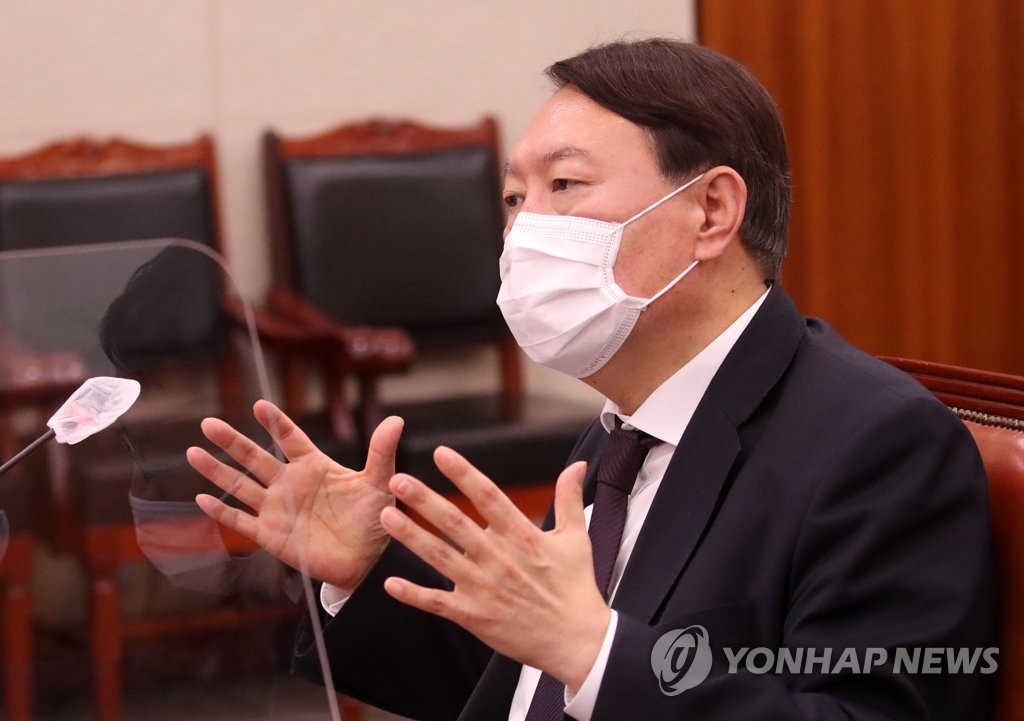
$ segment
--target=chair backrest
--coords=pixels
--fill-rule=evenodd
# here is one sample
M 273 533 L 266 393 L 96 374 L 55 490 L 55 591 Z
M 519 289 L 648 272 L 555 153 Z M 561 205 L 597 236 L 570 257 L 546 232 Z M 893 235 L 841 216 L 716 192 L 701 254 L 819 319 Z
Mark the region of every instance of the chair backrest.
M 188 239 L 218 252 L 222 251 L 213 142 L 207 135 L 190 142 L 165 146 L 142 145 L 118 139 L 102 142 L 81 138 L 58 142 L 19 156 L 0 158 L 0 252 L 171 238 Z M 209 360 L 224 354 L 223 317 L 219 300 L 222 292 L 220 273 L 213 262 L 195 251 L 167 252 L 147 268 L 152 294 L 159 294 L 155 286 L 162 282 L 159 305 L 172 310 L 146 323 L 135 323 L 135 331 L 122 333 L 122 355 L 145 359 L 150 365 Z M 110 253 L 95 261 L 98 277 L 89 278 L 89 261 L 51 263 L 46 270 L 51 273 L 61 268 L 74 277 L 52 280 L 45 293 L 27 286 L 37 280 L 8 264 L 2 299 L 5 321 L 24 326 L 9 328 L 39 350 L 58 350 L 48 346 L 60 342 L 62 329 L 48 328 L 44 335 L 31 321 L 32 309 L 19 306 L 39 301 L 40 296 L 52 293 L 82 294 L 84 305 L 105 279 L 126 278 L 139 264 L 139 255 Z M 122 275 L 100 263 L 124 264 Z M 68 319 L 67 333 L 83 332 L 70 327 L 75 319 Z
M 983 371 L 923 361 L 894 358 L 883 359 L 913 376 L 962 418 L 978 444 L 988 479 L 999 595 L 999 664 L 995 716 L 996 721 L 1021 721 L 1024 717 L 1024 698 L 1019 693 L 1024 687 L 1024 622 L 1019 614 L 1024 605 L 1024 507 L 1024 377 Z
M 437 129 L 411 123 L 378 120 L 343 126 L 313 137 L 285 138 L 271 131 L 265 135 L 265 153 L 277 287 L 291 289 L 345 324 L 404 327 L 419 344 L 437 341 L 505 341 L 509 334 L 495 303 L 499 283 L 498 262 L 502 248 L 503 211 L 500 202 L 497 128 L 493 119 L 487 118 L 477 125 L 460 129 Z

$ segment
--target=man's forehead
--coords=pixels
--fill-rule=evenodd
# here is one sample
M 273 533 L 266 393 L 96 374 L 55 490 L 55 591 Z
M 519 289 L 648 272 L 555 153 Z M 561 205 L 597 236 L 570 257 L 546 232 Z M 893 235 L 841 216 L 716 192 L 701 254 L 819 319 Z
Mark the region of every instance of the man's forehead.
M 611 153 L 642 151 L 650 142 L 646 131 L 625 118 L 603 107 L 572 86 L 566 86 L 554 94 L 539 110 L 514 148 L 504 169 L 506 175 L 519 175 L 535 167 L 542 169 L 559 161 L 574 159 L 595 163 L 599 162 Z

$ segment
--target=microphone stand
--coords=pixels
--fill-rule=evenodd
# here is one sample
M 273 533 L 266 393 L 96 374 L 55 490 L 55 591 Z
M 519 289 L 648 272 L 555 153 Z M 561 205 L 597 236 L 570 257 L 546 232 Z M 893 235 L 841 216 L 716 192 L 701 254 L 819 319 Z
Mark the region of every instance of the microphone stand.
M 0 476 L 4 475 L 6 472 L 31 452 L 38 447 L 55 436 L 55 431 L 51 428 L 46 432 L 32 442 L 21 451 L 0 466 Z

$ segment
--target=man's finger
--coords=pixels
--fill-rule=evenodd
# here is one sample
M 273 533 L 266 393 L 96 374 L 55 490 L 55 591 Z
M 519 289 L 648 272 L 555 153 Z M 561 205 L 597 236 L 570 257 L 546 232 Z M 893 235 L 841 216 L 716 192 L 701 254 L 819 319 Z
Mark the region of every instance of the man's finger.
M 389 490 L 398 498 L 472 558 L 479 558 L 483 548 L 488 541 L 485 531 L 453 504 L 416 479 L 406 474 L 399 474 L 393 477 L 389 485 Z M 390 519 L 395 517 L 392 512 L 401 513 L 393 509 L 389 509 L 382 513 L 382 523 L 386 514 Z M 409 547 L 403 538 L 396 537 L 400 542 Z M 435 565 L 435 569 L 446 575 L 444 571 Z M 449 545 L 432 536 L 440 544 Z M 424 558 L 429 563 L 434 564 L 430 559 Z M 408 525 L 416 525 L 410 521 Z
M 389 416 L 382 421 L 374 431 L 370 439 L 365 469 L 364 473 L 369 482 L 383 492 L 388 492 L 388 483 L 396 471 L 395 458 L 399 442 L 404 426 L 404 420 L 396 416 Z
M 474 565 L 460 551 L 422 527 L 397 508 L 388 507 L 383 509 L 380 516 L 381 524 L 392 537 L 432 567 L 443 576 L 457 584 L 470 580 Z
M 237 509 L 228 506 L 218 499 L 206 494 L 200 494 L 196 496 L 195 501 L 202 511 L 222 525 L 254 541 L 256 540 L 258 528 L 258 520 L 254 517 Z
M 535 526 L 489 478 L 477 469 L 466 459 L 452 449 L 443 446 L 436 449 L 434 455 L 435 463 L 440 471 L 453 482 L 479 512 L 488 525 L 499 532 L 535 530 Z
M 219 461 L 203 449 L 196 447 L 190 447 L 186 452 L 186 459 L 193 468 L 217 486 L 238 499 L 254 510 L 259 511 L 262 506 L 266 493 L 266 489 L 254 480 L 248 477 L 242 472 Z
M 301 429 L 282 411 L 274 403 L 261 399 L 255 403 L 253 409 L 255 417 L 268 432 L 287 459 L 292 460 L 312 452 L 318 452 L 317 447 Z
M 266 486 L 281 468 L 281 462 L 270 453 L 223 421 L 216 418 L 205 418 L 201 423 L 201 429 L 206 438 L 229 454 L 236 461 L 248 470 Z
M 583 484 L 587 467 L 586 462 L 578 461 L 563 470 L 556 482 L 554 503 L 555 521 L 555 530 L 564 530 L 581 529 L 586 533 L 586 524 L 583 497 Z
M 398 601 L 418 609 L 458 623 L 462 616 L 455 601 L 453 592 L 422 587 L 407 580 L 394 577 L 390 577 L 385 580 L 384 587 L 386 592 Z

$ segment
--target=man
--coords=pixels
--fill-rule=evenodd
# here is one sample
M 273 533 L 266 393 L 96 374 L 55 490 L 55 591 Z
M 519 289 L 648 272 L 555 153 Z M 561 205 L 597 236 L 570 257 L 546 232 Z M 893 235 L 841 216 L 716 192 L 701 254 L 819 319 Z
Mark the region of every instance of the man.
M 205 495 L 197 500 L 206 512 L 324 582 L 325 643 L 337 689 L 402 714 L 423 719 L 663 719 L 984 719 L 985 695 L 981 675 L 897 673 L 891 660 L 898 649 L 990 647 L 992 643 L 992 591 L 985 482 L 975 447 L 962 424 L 913 380 L 842 342 L 823 322 L 802 318 L 776 282 L 784 255 L 790 192 L 788 161 L 778 111 L 762 87 L 735 62 L 694 44 L 652 40 L 601 46 L 549 68 L 557 89 L 510 154 L 504 193 L 509 215 L 498 305 L 530 358 L 582 379 L 609 398 L 600 419 L 584 434 L 556 485 L 552 518 L 543 532 L 522 516 L 488 479 L 450 448 L 437 449 L 436 465 L 468 496 L 486 521 L 479 526 L 416 480 L 393 471 L 402 420 L 389 417 L 374 431 L 366 468 L 359 473 L 330 463 L 280 411 L 261 401 L 256 415 L 276 436 L 289 462 L 284 465 L 218 420 L 204 421 L 205 434 L 251 470 L 261 483 L 245 479 L 196 448 L 188 452 L 193 466 L 253 509 L 238 512 Z M 741 651 L 812 653 L 813 664 L 771 668 L 741 664 Z M 394 507 L 396 497 L 446 534 L 446 543 Z M 300 641 L 298 667 L 315 674 L 316 650 L 310 637 Z M 617 497 L 613 470 L 630 478 Z M 836 665 L 844 651 L 858 662 Z

